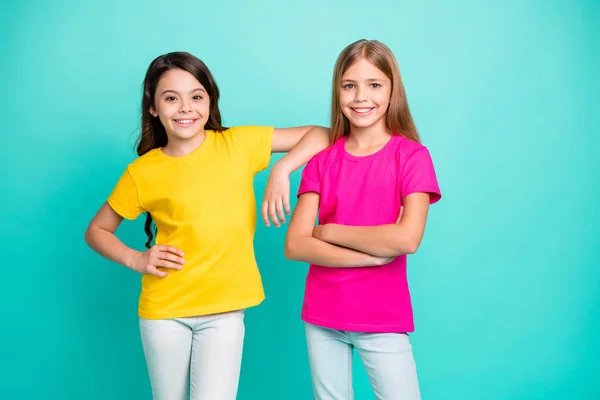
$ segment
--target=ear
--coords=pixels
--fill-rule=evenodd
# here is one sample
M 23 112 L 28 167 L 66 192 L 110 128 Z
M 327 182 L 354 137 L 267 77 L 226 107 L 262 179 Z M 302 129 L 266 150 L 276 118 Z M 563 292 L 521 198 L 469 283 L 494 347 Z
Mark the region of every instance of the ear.
M 153 116 L 156 117 L 158 116 L 158 114 L 155 109 L 154 107 L 150 107 L 148 112 Z

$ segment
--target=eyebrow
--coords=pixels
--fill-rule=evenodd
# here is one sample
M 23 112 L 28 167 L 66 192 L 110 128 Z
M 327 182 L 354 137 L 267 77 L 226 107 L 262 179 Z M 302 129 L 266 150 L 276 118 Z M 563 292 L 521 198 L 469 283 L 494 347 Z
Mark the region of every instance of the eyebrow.
M 365 81 L 370 82 L 382 82 L 385 80 L 381 79 L 372 78 Z M 342 79 L 341 83 L 342 82 L 356 83 L 356 81 L 349 79 Z
M 175 90 L 169 89 L 165 90 L 161 93 L 161 96 L 167 93 L 171 93 L 178 94 L 180 93 Z M 202 91 L 206 93 L 206 92 L 207 91 L 202 88 L 196 88 L 189 92 L 192 93 L 193 93 L 197 91 Z

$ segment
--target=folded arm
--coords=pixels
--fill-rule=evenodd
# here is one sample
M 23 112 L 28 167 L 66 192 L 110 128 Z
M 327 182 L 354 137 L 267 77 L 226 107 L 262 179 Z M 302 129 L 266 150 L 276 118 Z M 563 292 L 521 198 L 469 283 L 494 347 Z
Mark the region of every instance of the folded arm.
M 313 232 L 313 236 L 328 243 L 349 248 L 378 257 L 394 257 L 405 254 L 411 254 L 416 252 L 422 240 L 429 208 L 429 193 L 413 193 L 403 198 L 403 210 L 401 219 L 397 223 L 374 226 L 351 226 L 336 224 L 327 224 L 316 227 Z
M 382 265 L 390 261 L 389 259 L 377 257 L 354 250 L 341 247 L 320 240 L 312 236 L 313 229 L 317 218 L 320 196 L 314 192 L 309 192 L 301 195 L 299 199 L 288 229 L 285 246 L 285 255 L 288 259 L 305 262 L 321 266 L 332 267 L 356 267 Z

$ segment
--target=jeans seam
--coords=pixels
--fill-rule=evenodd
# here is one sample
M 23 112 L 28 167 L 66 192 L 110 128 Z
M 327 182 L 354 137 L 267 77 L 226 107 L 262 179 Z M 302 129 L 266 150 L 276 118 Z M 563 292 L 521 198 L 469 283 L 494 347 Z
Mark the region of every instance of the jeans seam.
M 348 359 L 347 380 L 347 386 L 348 400 L 353 400 L 353 396 L 352 373 L 352 363 L 353 357 L 352 357 L 354 350 L 354 346 L 352 342 L 351 338 L 347 337 L 349 343 L 348 343 L 350 347 L 350 351 L 346 354 L 348 354 Z
M 194 364 L 194 341 L 200 317 L 196 315 L 194 322 L 192 330 L 192 336 L 190 354 L 190 365 L 189 372 L 190 370 L 189 381 L 189 392 L 190 398 L 193 398 L 196 390 L 194 376 L 195 367 Z

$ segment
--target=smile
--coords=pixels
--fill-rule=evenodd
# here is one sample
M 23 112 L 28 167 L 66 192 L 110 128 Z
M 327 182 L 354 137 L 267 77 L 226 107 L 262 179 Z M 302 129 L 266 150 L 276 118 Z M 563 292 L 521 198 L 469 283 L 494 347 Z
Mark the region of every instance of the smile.
M 174 120 L 176 124 L 183 127 L 187 127 L 192 125 L 198 120 L 196 119 L 181 119 L 177 120 L 178 119 Z
M 351 108 L 354 114 L 361 116 L 365 116 L 371 114 L 375 109 L 375 107 L 370 107 L 368 108 L 365 107 L 361 108 Z

